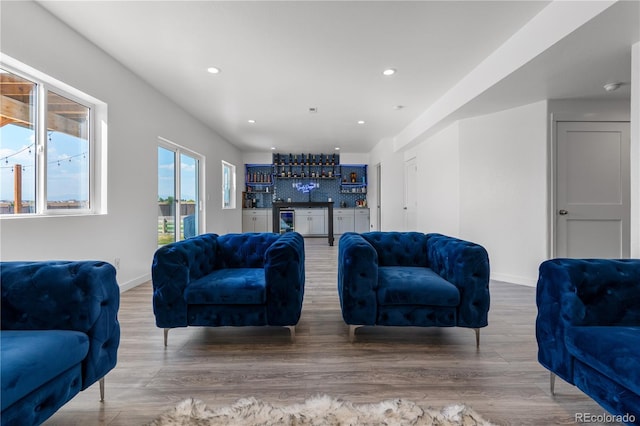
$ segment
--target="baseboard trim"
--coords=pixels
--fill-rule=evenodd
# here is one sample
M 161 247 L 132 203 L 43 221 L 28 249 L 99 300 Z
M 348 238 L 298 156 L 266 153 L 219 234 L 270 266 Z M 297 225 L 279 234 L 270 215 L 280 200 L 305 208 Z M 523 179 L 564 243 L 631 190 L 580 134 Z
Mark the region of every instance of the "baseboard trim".
M 142 284 L 151 280 L 151 274 L 145 274 L 135 279 L 129 281 L 123 284 L 120 284 L 120 292 L 122 293 L 132 289 Z
M 510 283 L 530 287 L 536 287 L 537 283 L 537 278 L 533 278 L 513 275 L 507 274 L 499 274 L 501 273 L 496 274 L 492 273 L 491 276 L 491 280 Z

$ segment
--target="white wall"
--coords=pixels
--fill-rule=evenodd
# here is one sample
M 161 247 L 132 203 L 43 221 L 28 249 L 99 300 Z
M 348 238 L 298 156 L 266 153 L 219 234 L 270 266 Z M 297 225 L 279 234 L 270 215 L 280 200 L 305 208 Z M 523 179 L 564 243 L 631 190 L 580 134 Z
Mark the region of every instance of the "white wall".
M 418 230 L 426 233 L 435 232 L 456 237 L 460 235 L 460 182 L 459 121 L 455 123 L 431 137 L 416 148 L 418 171 L 418 184 L 420 191 L 418 198 L 418 216 L 417 220 Z
M 547 102 L 543 101 L 493 114 L 465 120 L 460 123 L 460 234 L 461 238 L 476 242 L 484 246 L 488 250 L 493 279 L 528 285 L 536 285 L 539 264 L 547 258 L 548 235 L 547 226 Z
M 0 243 L 2 260 L 89 259 L 112 261 L 117 257 L 121 259 L 118 280 L 122 288 L 129 288 L 149 279 L 152 256 L 156 249 L 157 215 L 157 137 L 163 137 L 205 156 L 206 178 L 206 231 L 221 233 L 241 231 L 241 210 L 221 211 L 221 159 L 241 167 L 241 156 L 238 150 L 148 85 L 142 80 L 33 2 L 3 2 L 1 21 L 1 52 L 10 56 L 108 104 L 108 213 L 103 215 L 52 217 L 2 218 Z

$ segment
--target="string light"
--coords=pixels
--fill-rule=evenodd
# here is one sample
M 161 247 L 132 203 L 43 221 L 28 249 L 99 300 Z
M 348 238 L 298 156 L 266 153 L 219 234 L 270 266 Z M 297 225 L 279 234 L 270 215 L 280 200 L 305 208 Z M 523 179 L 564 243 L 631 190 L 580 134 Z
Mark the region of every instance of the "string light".
M 32 144 L 28 146 L 23 148 L 20 150 L 15 152 L 15 153 L 5 156 L 5 163 L 8 164 L 8 159 L 28 150 L 30 154 L 31 152 L 31 148 L 34 147 L 34 144 Z
M 83 159 L 86 159 L 86 155 L 87 153 L 86 151 L 72 156 L 67 157 L 68 162 L 71 163 L 74 158 L 79 158 L 81 155 Z M 56 164 L 57 166 L 61 166 L 64 164 L 60 161 L 64 161 L 64 158 L 62 159 L 53 160 L 47 163 L 50 165 Z M 5 164 L 9 164 L 8 159 L 9 158 L 15 155 L 16 154 L 13 154 L 3 158 L 5 158 Z M 2 166 L 4 167 L 0 167 L 0 169 L 11 169 L 12 172 L 13 170 L 13 166 Z M 31 165 L 25 165 L 27 166 L 23 166 L 23 171 L 27 169 L 35 166 Z

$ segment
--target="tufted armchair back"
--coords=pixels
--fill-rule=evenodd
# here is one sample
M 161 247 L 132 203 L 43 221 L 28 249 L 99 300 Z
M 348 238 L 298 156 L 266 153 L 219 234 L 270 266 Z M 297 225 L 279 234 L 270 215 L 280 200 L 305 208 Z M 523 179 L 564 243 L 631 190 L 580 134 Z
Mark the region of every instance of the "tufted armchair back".
M 1 330 L 72 330 L 86 333 L 90 340 L 89 354 L 83 362 L 83 377 L 82 390 L 102 377 L 116 365 L 117 351 L 120 339 L 120 328 L 117 316 L 120 300 L 120 293 L 116 278 L 116 270 L 112 265 L 101 261 L 27 261 L 23 262 L 0 262 L 1 312 Z
M 264 260 L 267 249 L 279 238 L 279 234 L 265 233 L 245 233 L 241 234 L 228 234 L 217 237 L 216 260 L 216 269 L 237 268 L 260 268 L 264 267 Z
M 378 266 L 409 266 L 428 267 L 427 260 L 427 237 L 425 234 L 416 232 L 370 232 L 368 233 L 363 233 L 362 237 L 371 244 L 377 253 L 378 261 Z
M 573 325 L 624 326 L 640 326 L 640 264 L 636 261 L 627 259 L 623 260 L 605 260 L 591 259 L 589 260 L 572 260 L 576 267 L 567 270 L 567 280 L 571 283 L 568 289 L 572 292 L 566 295 L 567 299 L 565 307 L 567 313 L 566 317 L 571 318 Z M 569 259 L 557 261 L 566 264 Z

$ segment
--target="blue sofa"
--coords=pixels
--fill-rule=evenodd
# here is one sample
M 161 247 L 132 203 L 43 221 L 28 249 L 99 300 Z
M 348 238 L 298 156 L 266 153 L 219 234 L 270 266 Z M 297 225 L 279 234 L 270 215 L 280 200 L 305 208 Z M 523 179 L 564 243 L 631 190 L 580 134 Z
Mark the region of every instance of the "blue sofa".
M 292 341 L 295 337 L 295 327 L 301 314 L 304 291 L 305 272 L 304 267 L 304 241 L 300 233 L 290 232 L 282 235 L 271 233 L 250 233 L 221 235 L 203 234 L 159 248 L 155 253 L 152 268 L 153 296 L 153 307 L 157 327 L 164 328 L 165 346 L 169 329 L 177 327 L 198 326 L 282 326 L 290 328 Z
M 607 259 L 554 259 L 543 262 L 540 267 L 537 288 L 537 308 L 536 332 L 539 362 L 551 372 L 551 393 L 554 394 L 554 381 L 556 375 L 579 388 L 617 418 L 612 420 L 632 424 L 640 424 L 640 259 L 613 260 Z
M 100 380 L 101 401 L 104 396 L 104 376 L 115 366 L 120 335 L 120 329 L 117 317 L 120 296 L 115 269 L 107 263 L 96 261 L 53 261 L 49 262 L 0 262 L 1 311 L 0 351 L 1 425 L 36 425 L 42 423 L 79 392 Z
M 439 234 L 426 234 L 415 232 L 371 232 L 362 234 L 346 233 L 339 239 L 338 262 L 338 288 L 343 319 L 349 326 L 349 337 L 353 341 L 356 328 L 364 325 L 463 327 L 473 328 L 476 332 L 476 344 L 479 345 L 479 328 L 487 326 L 490 301 L 489 288 L 489 261 L 487 251 L 480 245 Z

